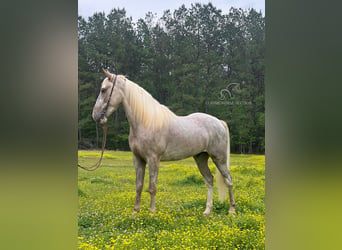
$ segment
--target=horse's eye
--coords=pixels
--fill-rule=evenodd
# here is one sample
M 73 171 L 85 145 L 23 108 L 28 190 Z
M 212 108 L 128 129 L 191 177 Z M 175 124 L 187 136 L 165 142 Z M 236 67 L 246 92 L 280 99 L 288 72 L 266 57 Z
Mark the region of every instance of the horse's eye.
M 101 92 L 102 94 L 106 92 L 106 89 L 101 89 Z

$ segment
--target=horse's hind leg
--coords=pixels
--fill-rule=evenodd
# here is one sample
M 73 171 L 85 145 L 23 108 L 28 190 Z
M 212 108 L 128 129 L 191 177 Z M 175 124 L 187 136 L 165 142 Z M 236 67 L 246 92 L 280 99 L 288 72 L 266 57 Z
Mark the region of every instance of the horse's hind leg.
M 197 164 L 198 168 L 204 179 L 207 186 L 207 199 L 206 208 L 203 214 L 208 216 L 211 212 L 213 207 L 213 177 L 208 166 L 208 160 L 209 156 L 208 154 L 203 152 L 195 156 L 194 157 L 195 160 Z
M 223 161 L 216 159 L 218 158 L 212 157 L 212 159 L 220 172 L 224 180 L 224 183 L 227 185 L 229 192 L 230 205 L 229 214 L 234 214 L 235 212 L 235 205 L 236 207 L 233 191 L 233 180 L 226 162 L 225 160 Z

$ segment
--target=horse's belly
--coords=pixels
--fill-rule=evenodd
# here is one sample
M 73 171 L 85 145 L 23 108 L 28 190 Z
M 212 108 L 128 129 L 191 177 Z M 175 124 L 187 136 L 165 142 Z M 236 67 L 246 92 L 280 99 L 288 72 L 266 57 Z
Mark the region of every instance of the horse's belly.
M 187 151 L 175 151 L 177 150 L 170 152 L 165 152 L 161 157 L 161 161 L 175 161 L 180 160 L 197 155 L 198 154 L 205 151 L 205 150 Z
M 177 137 L 173 137 L 168 143 L 166 149 L 162 155 L 161 156 L 161 160 L 164 161 L 168 161 L 179 160 L 193 156 L 206 151 L 208 143 L 208 141 L 204 136 L 198 135 L 196 137 L 191 135 L 187 135 L 189 136 Z
M 191 157 L 198 154 L 204 151 L 197 151 L 195 152 L 178 152 L 166 153 L 161 156 L 161 161 L 174 161 L 181 160 L 186 158 Z

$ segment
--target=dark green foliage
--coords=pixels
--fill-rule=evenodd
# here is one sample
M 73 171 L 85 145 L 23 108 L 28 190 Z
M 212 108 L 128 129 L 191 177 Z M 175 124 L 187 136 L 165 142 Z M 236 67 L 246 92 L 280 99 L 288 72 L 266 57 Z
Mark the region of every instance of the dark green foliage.
M 104 13 L 96 13 L 86 21 L 80 16 L 78 20 L 79 34 L 79 147 L 101 147 L 102 129 L 90 118 L 103 77 L 101 67 L 107 68 L 114 73 L 127 75 L 133 81 L 139 84 L 149 92 L 161 103 L 167 106 L 178 115 L 185 115 L 195 112 L 204 112 L 215 116 L 227 122 L 231 132 L 231 151 L 242 153 L 264 153 L 265 147 L 264 63 L 265 45 L 265 18 L 253 9 L 246 11 L 241 9 L 231 8 L 228 14 L 223 13 L 210 4 L 194 4 L 189 8 L 183 6 L 171 13 L 168 9 L 160 19 L 147 12 L 145 19 L 139 19 L 135 24 L 126 14 L 125 9 L 113 9 L 106 17 Z M 129 150 L 128 141 L 129 126 L 122 108 L 119 108 L 109 120 L 108 126 L 107 149 Z M 230 83 L 240 83 L 229 90 L 231 95 L 224 91 Z
M 78 189 L 78 196 L 83 197 L 87 197 L 86 193 L 79 188 Z
M 202 185 L 204 184 L 204 180 L 202 176 L 193 174 L 193 175 L 188 176 L 182 179 L 177 180 L 173 183 L 176 185 Z
M 95 178 L 91 179 L 90 183 L 93 184 L 111 184 L 112 182 L 108 180 L 99 178 Z

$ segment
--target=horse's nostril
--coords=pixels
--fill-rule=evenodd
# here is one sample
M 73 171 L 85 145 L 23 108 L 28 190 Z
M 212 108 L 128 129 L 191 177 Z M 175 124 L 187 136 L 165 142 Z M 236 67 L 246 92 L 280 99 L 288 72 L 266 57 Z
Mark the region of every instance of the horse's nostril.
M 101 124 L 107 120 L 106 116 L 102 113 L 101 114 L 93 116 L 94 121 L 97 122 L 101 123 Z
M 92 117 L 95 122 L 98 122 L 100 120 L 102 115 L 101 114 L 99 115 L 94 113 L 93 112 Z

